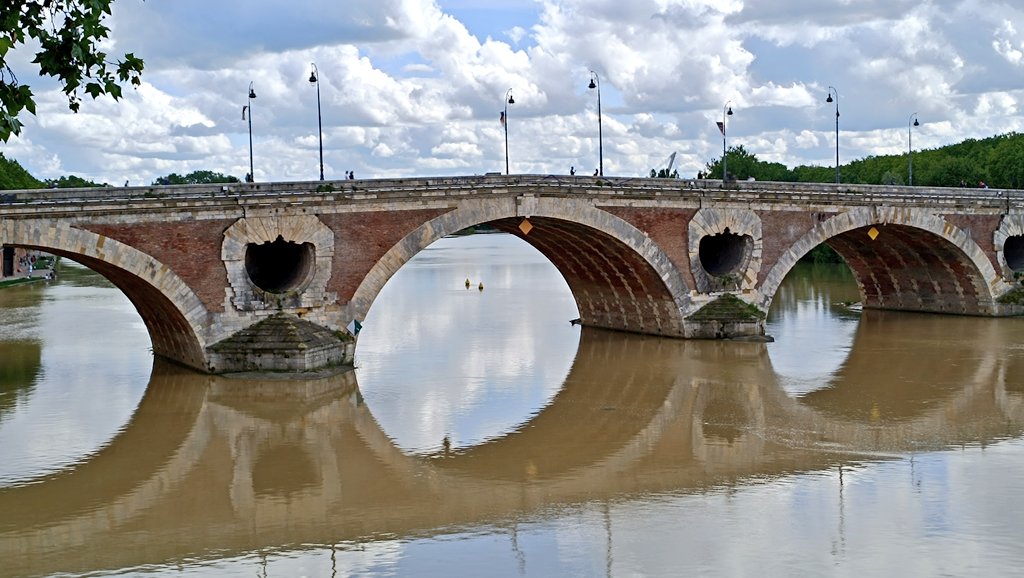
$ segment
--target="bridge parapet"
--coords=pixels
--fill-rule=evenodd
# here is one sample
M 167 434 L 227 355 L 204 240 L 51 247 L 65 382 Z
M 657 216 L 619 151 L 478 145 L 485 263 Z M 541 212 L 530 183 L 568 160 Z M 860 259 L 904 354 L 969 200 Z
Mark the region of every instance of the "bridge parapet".
M 762 202 L 767 204 L 792 203 L 831 206 L 896 205 L 954 209 L 1007 210 L 1019 207 L 1024 191 L 996 189 L 941 188 L 874 185 L 740 181 L 723 183 L 719 180 L 584 177 L 548 175 L 489 176 L 478 176 L 255 183 L 21 190 L 7 191 L 0 196 L 0 217 L 27 214 L 22 210 L 42 205 L 48 210 L 63 204 L 71 210 L 133 209 L 214 206 L 229 204 L 250 206 L 268 203 L 304 203 L 422 198 L 458 198 L 467 196 L 500 194 L 571 195 L 597 199 L 618 198 L 628 199 L 667 198 L 696 201 Z

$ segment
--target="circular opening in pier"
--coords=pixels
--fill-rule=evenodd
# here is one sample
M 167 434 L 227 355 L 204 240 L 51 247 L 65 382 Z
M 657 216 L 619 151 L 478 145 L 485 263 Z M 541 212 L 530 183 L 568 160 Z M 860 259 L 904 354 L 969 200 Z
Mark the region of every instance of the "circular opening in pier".
M 300 244 L 283 240 L 281 235 L 273 242 L 265 242 L 261 244 L 251 243 L 247 246 L 245 257 L 245 269 L 252 283 L 258 288 L 271 293 L 282 293 L 296 289 L 306 282 L 313 270 L 315 251 L 311 243 Z
M 701 239 L 699 245 L 699 259 L 701 265 L 708 274 L 715 276 L 727 275 L 741 271 L 753 247 L 753 239 L 748 235 L 739 235 L 731 232 L 727 227 L 722 233 L 706 236 Z
M 1011 236 L 1006 241 L 1004 245 L 1004 255 L 1006 262 L 1010 269 L 1016 272 L 1024 271 L 1024 236 Z

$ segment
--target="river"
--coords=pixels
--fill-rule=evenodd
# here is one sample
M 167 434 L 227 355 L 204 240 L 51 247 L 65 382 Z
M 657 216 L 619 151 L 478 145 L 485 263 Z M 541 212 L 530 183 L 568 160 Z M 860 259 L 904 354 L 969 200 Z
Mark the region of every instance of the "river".
M 514 237 L 495 234 L 441 239 L 401 269 L 384 289 L 366 317 L 356 350 L 356 370 L 324 380 L 247 381 L 202 375 L 153 358 L 144 325 L 122 293 L 89 270 L 66 261 L 57 280 L 0 289 L 0 576 L 790 576 L 967 576 L 1016 574 L 1024 564 L 1024 508 L 1016 498 L 1024 476 L 1024 321 L 852 310 L 842 304 L 859 298 L 845 267 L 799 265 L 782 285 L 767 321 L 773 343 L 680 341 L 582 328 L 569 322 L 578 316 L 569 288 L 545 258 Z

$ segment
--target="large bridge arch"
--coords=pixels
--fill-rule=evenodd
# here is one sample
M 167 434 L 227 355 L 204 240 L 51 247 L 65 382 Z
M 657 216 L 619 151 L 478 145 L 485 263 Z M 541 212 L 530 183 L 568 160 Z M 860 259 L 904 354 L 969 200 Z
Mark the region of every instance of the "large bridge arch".
M 384 255 L 366 276 L 355 292 L 349 306 L 349 316 L 362 320 L 388 280 L 415 255 L 438 239 L 467 228 L 485 223 L 521 238 L 546 256 L 566 279 L 580 312 L 580 321 L 583 325 L 642 333 L 681 337 L 683 333 L 681 312 L 689 301 L 689 288 L 670 258 L 646 234 L 622 219 L 595 207 L 592 202 L 580 199 L 523 196 L 515 198 L 462 201 L 452 210 L 425 223 L 407 235 Z M 531 227 L 520 227 L 526 220 Z
M 858 283 L 864 306 L 870 308 L 975 315 L 999 315 L 1001 307 L 995 299 L 1010 289 L 979 245 L 969 234 L 933 212 L 920 209 L 895 209 L 891 207 L 863 207 L 839 214 L 817 225 L 791 246 L 768 273 L 761 285 L 759 300 L 761 307 L 767 312 L 782 281 L 801 258 L 821 243 L 826 243 L 837 251 L 851 269 Z M 872 227 L 877 231 L 877 238 L 870 235 Z
M 207 324 L 207 310 L 191 288 L 167 266 L 149 255 L 116 240 L 82 229 L 49 221 L 7 220 L 2 222 L 0 233 L 3 244 L 34 249 L 69 258 L 86 266 L 103 276 L 120 289 L 133 304 L 146 325 L 155 354 L 200 370 L 205 370 L 207 365 L 204 350 L 203 329 Z

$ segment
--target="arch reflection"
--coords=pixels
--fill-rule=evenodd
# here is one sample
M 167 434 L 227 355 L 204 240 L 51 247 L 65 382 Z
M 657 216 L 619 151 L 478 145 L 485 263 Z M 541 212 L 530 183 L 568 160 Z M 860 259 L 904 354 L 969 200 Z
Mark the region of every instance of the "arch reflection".
M 0 422 L 13 411 L 14 407 L 30 395 L 35 385 L 35 380 L 41 369 L 41 345 L 35 341 L 16 341 L 5 345 L 5 354 L 0 365 Z
M 18 486 L 0 489 L 0 557 L 13 575 L 79 573 L 188 560 L 215 559 L 289 547 L 372 540 L 375 535 L 400 536 L 489 523 L 562 505 L 657 492 L 690 492 L 713 486 L 829 469 L 837 464 L 906 452 L 1017 437 L 1024 431 L 1024 399 L 1019 382 L 1018 359 L 980 333 L 963 335 L 956 372 L 912 371 L 913 356 L 907 356 L 895 382 L 913 401 L 914 411 L 894 411 L 898 419 L 876 421 L 853 394 L 869 375 L 880 381 L 887 373 L 870 370 L 876 344 L 855 339 L 851 356 L 829 390 L 799 399 L 787 395 L 775 376 L 764 344 L 666 340 L 584 329 L 577 358 L 561 392 L 529 422 L 502 437 L 460 450 L 420 457 L 400 450 L 392 443 L 359 393 L 354 372 L 310 381 L 241 381 L 197 374 L 157 362 L 146 395 L 128 426 L 108 446 L 74 469 Z

